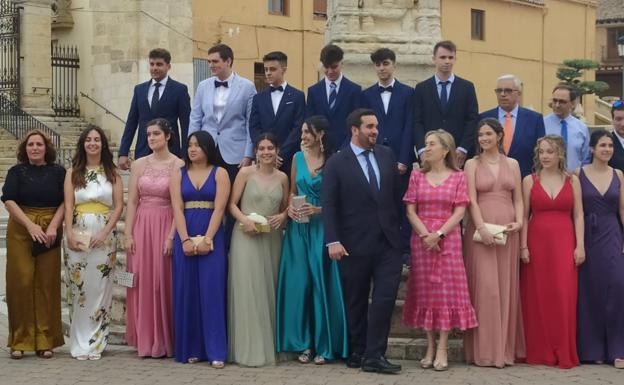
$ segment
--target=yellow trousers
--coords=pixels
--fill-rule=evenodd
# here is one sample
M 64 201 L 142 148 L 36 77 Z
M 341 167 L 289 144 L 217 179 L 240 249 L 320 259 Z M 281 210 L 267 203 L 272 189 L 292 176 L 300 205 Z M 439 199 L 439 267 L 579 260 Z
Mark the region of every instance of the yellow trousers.
M 51 349 L 64 344 L 62 332 L 60 283 L 61 253 L 61 248 L 57 247 L 35 257 L 32 256 L 32 238 L 25 227 L 9 216 L 6 239 L 7 245 L 6 296 L 9 324 L 8 346 L 15 350 L 31 351 Z M 21 208 L 29 219 L 40 226 L 45 231 L 54 216 L 56 208 L 35 208 L 22 206 Z M 62 231 L 60 227 L 57 236 L 62 240 Z

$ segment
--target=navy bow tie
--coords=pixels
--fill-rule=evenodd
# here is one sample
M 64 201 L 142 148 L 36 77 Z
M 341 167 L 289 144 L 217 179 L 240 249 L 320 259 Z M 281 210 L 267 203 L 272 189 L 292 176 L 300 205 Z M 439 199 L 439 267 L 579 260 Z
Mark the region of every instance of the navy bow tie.
M 383 91 L 392 92 L 393 90 L 393 86 L 383 87 L 384 86 L 379 86 L 379 89 L 380 93 L 385 92 Z
M 284 90 L 283 86 L 279 85 L 281 86 L 276 87 L 270 86 L 270 91 L 272 92 L 276 91 L 280 91 L 283 92 Z
M 221 86 L 228 88 L 228 82 L 226 81 L 221 82 L 216 80 L 214 82 L 215 88 L 217 88 Z

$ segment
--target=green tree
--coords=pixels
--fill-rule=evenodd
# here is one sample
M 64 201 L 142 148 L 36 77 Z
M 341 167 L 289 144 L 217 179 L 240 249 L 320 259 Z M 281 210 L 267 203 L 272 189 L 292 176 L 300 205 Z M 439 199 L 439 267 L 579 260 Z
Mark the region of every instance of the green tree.
M 558 68 L 556 76 L 561 82 L 575 89 L 580 96 L 588 94 L 597 94 L 605 91 L 610 87 L 607 83 L 600 81 L 588 81 L 582 80 L 583 75 L 585 70 L 593 70 L 599 67 L 599 63 L 595 61 L 587 59 L 569 59 L 563 61 L 563 65 Z

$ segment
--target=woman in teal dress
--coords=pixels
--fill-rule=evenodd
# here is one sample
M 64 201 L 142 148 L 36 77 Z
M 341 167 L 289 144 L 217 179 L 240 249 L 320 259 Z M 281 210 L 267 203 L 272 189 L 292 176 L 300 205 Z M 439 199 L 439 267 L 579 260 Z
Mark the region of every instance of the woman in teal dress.
M 328 258 L 324 247 L 321 199 L 322 170 L 326 160 L 331 154 L 327 141 L 326 131 L 329 125 L 327 120 L 320 116 L 314 116 L 307 119 L 302 127 L 301 142 L 302 151 L 294 154 L 291 175 L 291 195 L 288 213 L 291 220 L 288 225 L 283 245 L 279 272 L 277 294 L 276 346 L 278 352 L 300 352 L 298 359 L 301 363 L 311 362 L 313 355 L 315 364 L 324 364 L 326 359 L 347 358 L 348 352 L 346 320 L 338 267 L 337 263 Z M 306 203 L 299 207 L 293 200 L 293 196 L 304 196 Z M 306 216 L 310 222 L 305 222 Z

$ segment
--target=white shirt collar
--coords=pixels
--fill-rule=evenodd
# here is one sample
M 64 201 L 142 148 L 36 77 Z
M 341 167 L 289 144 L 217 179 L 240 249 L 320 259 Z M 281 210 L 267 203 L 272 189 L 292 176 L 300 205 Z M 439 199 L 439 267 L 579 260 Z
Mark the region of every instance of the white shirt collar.
M 512 117 L 517 118 L 518 111 L 519 109 L 519 105 L 516 105 L 510 112 Z M 504 118 L 506 113 L 506 111 L 499 106 L 498 108 L 499 114 L 499 118 Z
M 343 78 L 343 74 L 341 73 L 338 79 L 332 82 L 334 82 L 336 84 L 337 88 L 339 88 L 342 80 Z M 330 85 L 332 81 L 325 76 L 325 80 L 328 86 Z
M 397 79 L 393 78 L 390 84 L 386 86 L 382 85 L 379 81 L 378 84 L 379 87 L 383 87 L 385 88 L 390 87 L 388 86 L 394 87 L 394 85 L 396 80 Z
M 159 81 L 158 81 L 161 85 L 161 87 L 165 87 L 168 80 L 168 75 L 162 79 Z M 150 86 L 153 86 L 157 81 L 154 79 L 152 79 L 151 82 Z
M 350 142 L 350 146 L 352 150 L 355 154 L 357 156 L 361 155 L 364 152 L 368 150 L 365 149 L 360 147 L 352 142 Z M 372 147 L 369 151 L 373 151 Z
M 284 82 L 279 85 L 285 90 L 283 91 L 285 91 L 287 84 L 287 83 L 285 80 Z M 269 86 L 273 87 L 275 86 L 271 85 Z
M 451 84 L 453 83 L 455 79 L 455 75 L 452 73 L 448 79 L 448 80 Z M 437 76 L 437 72 L 436 74 L 434 74 L 435 81 L 437 86 L 442 80 Z

